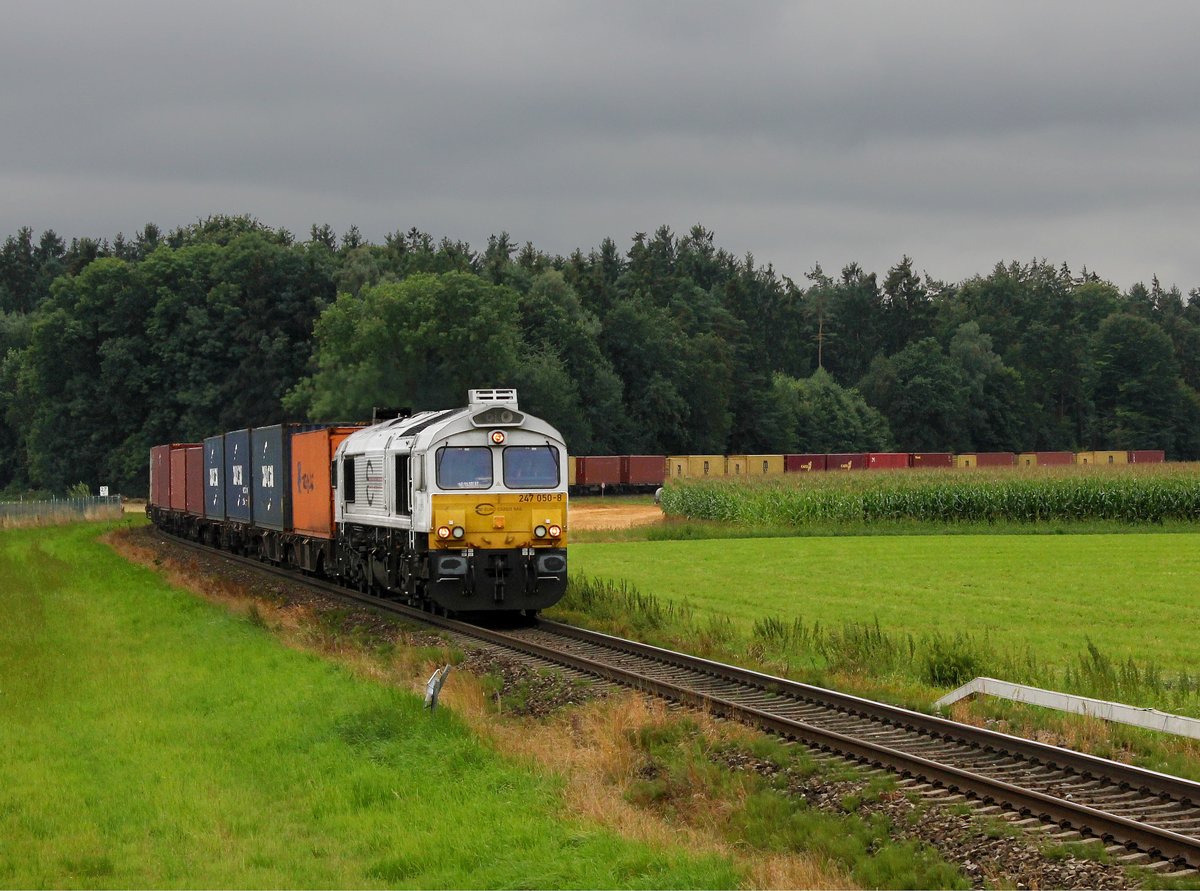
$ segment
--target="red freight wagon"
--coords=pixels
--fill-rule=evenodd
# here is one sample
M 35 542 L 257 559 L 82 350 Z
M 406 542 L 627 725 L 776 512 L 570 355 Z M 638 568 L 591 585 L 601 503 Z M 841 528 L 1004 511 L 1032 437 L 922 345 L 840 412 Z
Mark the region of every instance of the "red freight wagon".
M 577 465 L 576 484 L 582 486 L 615 486 L 621 483 L 621 458 L 617 456 L 579 456 Z
M 980 452 L 976 454 L 976 467 L 985 467 L 1014 466 L 1016 462 L 1016 457 L 1015 453 L 1007 452 L 994 452 L 992 453 Z
M 152 447 L 151 452 L 150 481 L 150 505 L 160 507 L 169 507 L 170 478 L 170 445 L 160 445 Z
M 914 468 L 924 468 L 928 467 L 945 468 L 949 468 L 954 466 L 954 458 L 952 453 L 912 453 L 910 466 Z
M 1128 454 L 1130 463 L 1142 464 L 1143 463 L 1163 463 L 1165 460 L 1165 453 L 1161 450 L 1131 450 Z
M 868 458 L 868 468 L 873 469 L 900 469 L 909 467 L 910 458 L 909 453 L 869 453 Z
M 664 484 L 666 467 L 666 456 L 629 455 L 620 457 L 620 484 L 631 486 L 660 486 Z
M 868 468 L 868 453 L 831 453 L 826 456 L 827 460 L 826 466 L 828 470 L 859 470 Z
M 173 446 L 171 450 L 170 457 L 170 482 L 168 506 L 171 510 L 183 511 L 186 507 L 186 447 Z
M 1048 451 L 1046 452 L 1035 452 L 1037 462 L 1037 466 L 1045 466 L 1070 465 L 1074 464 L 1074 453 L 1067 451 Z
M 204 516 L 204 450 L 202 445 L 188 446 L 183 450 L 185 454 L 185 509 L 187 513 L 198 516 Z
M 826 454 L 794 454 L 785 456 L 785 472 L 806 472 L 825 471 L 827 466 Z

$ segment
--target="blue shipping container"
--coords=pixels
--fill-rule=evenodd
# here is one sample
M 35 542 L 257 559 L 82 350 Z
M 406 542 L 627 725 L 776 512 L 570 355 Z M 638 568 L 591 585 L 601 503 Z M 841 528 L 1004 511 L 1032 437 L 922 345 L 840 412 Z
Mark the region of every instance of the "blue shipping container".
M 253 473 L 252 492 L 253 521 L 256 526 L 279 531 L 291 531 L 292 525 L 290 447 L 292 433 L 320 429 L 323 425 L 286 424 L 252 429 L 251 448 Z
M 226 515 L 228 519 L 248 523 L 252 521 L 251 504 L 252 493 L 250 484 L 252 471 L 250 448 L 251 429 L 244 429 L 227 433 L 224 438 L 225 496 Z
M 224 520 L 226 515 L 225 507 L 224 466 L 224 435 L 210 436 L 204 440 L 205 468 L 204 516 L 211 519 Z

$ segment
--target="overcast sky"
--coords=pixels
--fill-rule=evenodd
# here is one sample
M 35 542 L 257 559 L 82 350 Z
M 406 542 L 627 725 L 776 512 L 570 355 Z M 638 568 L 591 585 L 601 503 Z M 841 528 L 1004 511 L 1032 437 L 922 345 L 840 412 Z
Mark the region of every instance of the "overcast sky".
M 950 281 L 989 271 L 997 260 L 1042 258 L 1088 268 L 1124 287 L 1153 275 L 1186 291 L 1200 285 L 1200 66 L 1196 61 L 1200 4 L 1080 2 L 704 3 L 699 2 L 579 3 L 163 3 L 9 3 L 0 20 L 0 238 L 25 225 L 69 237 L 131 235 L 150 220 L 167 229 L 216 213 L 247 213 L 306 239 L 310 224 L 328 222 L 340 233 L 355 223 L 371 241 L 412 226 L 479 246 L 500 230 L 554 253 L 592 247 L 611 235 L 624 250 L 635 232 L 703 223 L 729 251 L 753 254 L 799 282 L 817 261 L 831 274 L 851 260 L 881 274 L 907 252 L 920 270 Z

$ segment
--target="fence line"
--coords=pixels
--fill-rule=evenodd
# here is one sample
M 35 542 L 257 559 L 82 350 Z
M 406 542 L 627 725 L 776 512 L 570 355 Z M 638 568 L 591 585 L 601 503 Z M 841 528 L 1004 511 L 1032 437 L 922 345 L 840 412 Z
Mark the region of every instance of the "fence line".
M 0 501 L 0 521 L 13 521 L 18 522 L 61 521 L 73 518 L 88 519 L 107 516 L 115 511 L 118 515 L 122 509 L 120 495 L 58 498 L 27 501 Z

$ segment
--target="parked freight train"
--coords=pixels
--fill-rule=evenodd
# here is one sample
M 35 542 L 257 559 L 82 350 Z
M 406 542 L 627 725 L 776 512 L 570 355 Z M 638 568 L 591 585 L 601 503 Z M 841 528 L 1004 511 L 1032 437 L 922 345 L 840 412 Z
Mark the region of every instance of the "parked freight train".
M 778 455 L 681 455 L 571 456 L 569 467 L 569 483 L 573 491 L 582 493 L 652 491 L 669 479 L 753 476 L 847 470 L 887 470 L 937 468 L 1016 467 L 1067 465 L 1163 463 L 1165 456 L 1162 450 L 1051 452 L 988 452 L 964 454 L 940 453 L 822 453 Z
M 519 410 L 516 390 L 470 390 L 467 408 L 420 412 L 364 427 L 287 425 L 240 430 L 210 437 L 202 443 L 161 445 L 151 449 L 151 495 L 147 515 L 160 528 L 207 544 L 331 578 L 350 586 L 419 605 L 453 612 L 518 611 L 531 615 L 563 597 L 567 578 L 567 451 L 561 436 L 551 425 Z

